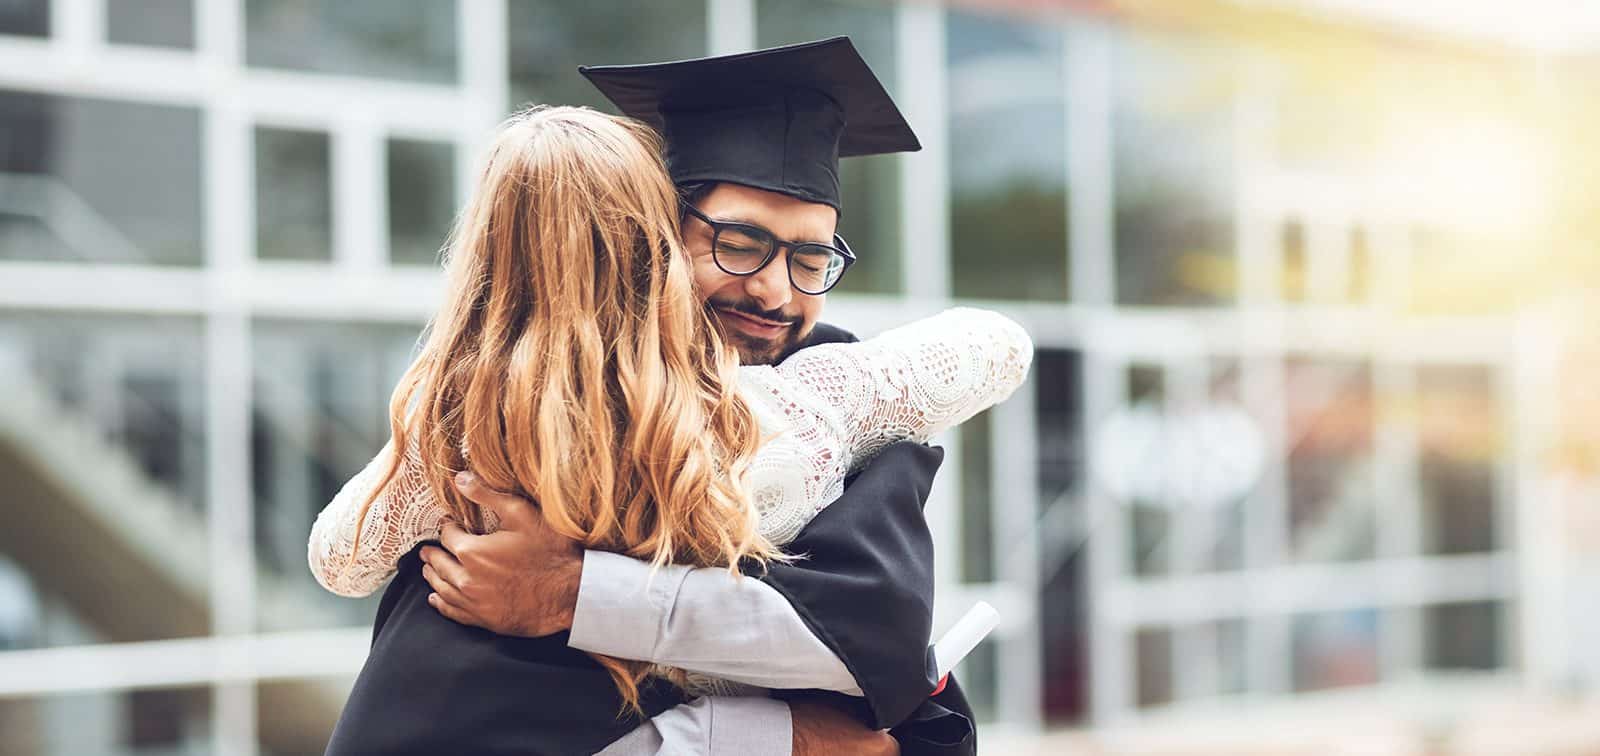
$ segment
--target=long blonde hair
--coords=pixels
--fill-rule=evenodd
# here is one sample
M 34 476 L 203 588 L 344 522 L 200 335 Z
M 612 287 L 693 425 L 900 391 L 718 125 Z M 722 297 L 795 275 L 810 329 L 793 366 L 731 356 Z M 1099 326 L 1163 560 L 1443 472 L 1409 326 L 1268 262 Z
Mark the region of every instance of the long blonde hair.
M 735 571 L 743 557 L 773 558 L 777 552 L 756 530 L 757 513 L 741 482 L 759 443 L 757 421 L 735 389 L 737 359 L 698 300 L 680 239 L 678 198 L 660 157 L 659 137 L 643 124 L 583 108 L 537 107 L 517 113 L 501 126 L 473 196 L 456 222 L 446 261 L 447 296 L 427 333 L 425 345 L 390 399 L 391 427 L 396 451 L 416 443 L 429 488 L 454 517 L 474 532 L 484 531 L 484 514 L 451 485 L 454 473 L 468 466 L 487 486 L 533 499 L 552 529 L 591 548 L 615 551 L 660 564 L 724 565 Z M 683 675 L 639 662 L 596 656 L 614 677 L 626 705 L 638 710 L 638 684 L 652 672 L 683 684 Z M 399 453 L 362 513 L 393 478 L 403 454 Z

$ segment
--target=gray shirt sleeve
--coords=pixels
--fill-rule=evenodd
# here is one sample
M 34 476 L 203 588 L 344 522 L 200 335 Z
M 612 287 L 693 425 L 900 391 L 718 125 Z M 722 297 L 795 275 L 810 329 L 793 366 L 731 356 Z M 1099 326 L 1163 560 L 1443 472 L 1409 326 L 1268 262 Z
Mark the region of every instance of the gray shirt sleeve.
M 689 754 L 713 756 L 792 756 L 792 724 L 788 704 L 765 697 L 722 697 L 712 696 L 697 699 L 664 712 L 600 751 L 598 756 L 675 756 Z
M 842 661 L 810 631 L 791 604 L 772 587 L 754 578 L 731 576 L 726 569 L 669 565 L 653 571 L 648 563 L 608 552 L 587 551 L 585 557 L 568 645 L 588 652 L 670 666 L 732 681 L 770 688 L 831 690 L 860 695 L 859 687 Z

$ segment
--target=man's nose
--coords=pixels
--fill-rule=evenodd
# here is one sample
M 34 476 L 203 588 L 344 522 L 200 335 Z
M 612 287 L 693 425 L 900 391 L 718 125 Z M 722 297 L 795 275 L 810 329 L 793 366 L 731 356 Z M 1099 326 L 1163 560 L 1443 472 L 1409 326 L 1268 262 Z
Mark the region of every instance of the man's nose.
M 745 287 L 747 295 L 756 300 L 764 310 L 776 310 L 788 304 L 792 298 L 793 294 L 788 275 L 786 253 L 780 252 L 766 267 L 745 279 Z

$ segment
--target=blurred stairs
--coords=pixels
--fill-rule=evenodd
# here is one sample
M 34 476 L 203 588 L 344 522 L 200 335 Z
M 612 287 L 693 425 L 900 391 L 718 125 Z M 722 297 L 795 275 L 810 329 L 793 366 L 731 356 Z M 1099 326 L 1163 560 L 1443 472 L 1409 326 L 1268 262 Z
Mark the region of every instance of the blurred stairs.
M 96 422 L 66 407 L 19 370 L 0 372 L 0 509 L 6 520 L 0 528 L 0 551 L 13 557 L 44 593 L 59 597 L 110 643 L 200 637 L 212 634 L 208 602 L 209 546 L 205 518 L 150 478 L 128 451 L 105 439 Z M 278 753 L 321 752 L 321 734 L 329 732 L 341 709 L 347 688 L 337 681 L 292 681 L 259 687 L 259 730 L 263 748 Z M 305 594 L 306 586 L 257 568 L 257 597 L 262 614 L 327 620 L 322 626 L 333 627 L 343 622 Z

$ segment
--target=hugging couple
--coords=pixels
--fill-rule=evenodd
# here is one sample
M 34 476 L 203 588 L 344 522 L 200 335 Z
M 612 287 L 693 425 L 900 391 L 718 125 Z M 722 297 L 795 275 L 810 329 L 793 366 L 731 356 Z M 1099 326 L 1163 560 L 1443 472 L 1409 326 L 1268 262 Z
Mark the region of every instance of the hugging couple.
M 817 321 L 826 296 L 856 259 L 839 235 L 839 158 L 920 149 L 914 133 L 846 37 L 809 43 L 692 61 L 579 69 L 629 118 L 569 107 L 538 107 L 515 114 L 499 130 L 447 247 L 445 298 L 390 403 L 392 440 L 319 514 L 310 536 L 309 563 L 322 586 L 340 595 L 366 596 L 390 581 L 378 610 L 371 651 L 328 746 L 327 754 L 972 754 L 976 749 L 971 710 L 955 680 L 939 673 L 931 646 L 934 552 L 922 509 L 943 453 L 925 441 L 1008 397 L 1024 380 L 1033 352 L 1027 333 L 995 312 L 956 308 L 864 340 Z

